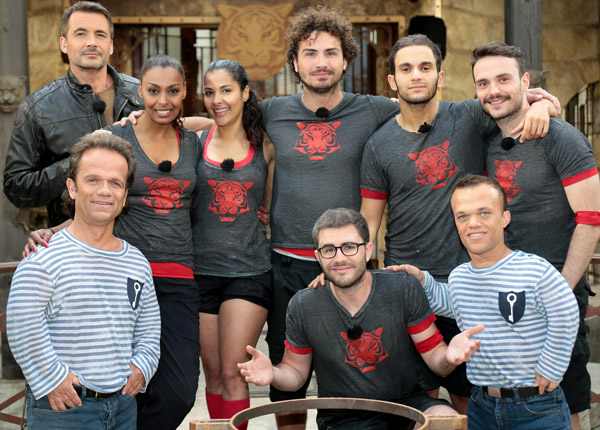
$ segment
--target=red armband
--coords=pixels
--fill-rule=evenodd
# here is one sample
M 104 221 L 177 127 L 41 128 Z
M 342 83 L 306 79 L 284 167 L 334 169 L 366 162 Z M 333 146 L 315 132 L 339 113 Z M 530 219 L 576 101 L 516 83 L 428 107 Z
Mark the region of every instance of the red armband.
M 600 212 L 596 211 L 579 211 L 575 213 L 575 220 L 576 224 L 594 225 L 599 226 L 600 224 Z
M 312 353 L 312 347 L 304 348 L 295 347 L 295 346 L 290 343 L 286 340 L 285 341 L 285 345 L 290 351 L 300 355 L 306 355 Z
M 427 339 L 420 342 L 415 343 L 415 347 L 420 354 L 423 354 L 434 349 L 437 346 L 444 340 L 438 329 L 437 328 L 435 333 Z

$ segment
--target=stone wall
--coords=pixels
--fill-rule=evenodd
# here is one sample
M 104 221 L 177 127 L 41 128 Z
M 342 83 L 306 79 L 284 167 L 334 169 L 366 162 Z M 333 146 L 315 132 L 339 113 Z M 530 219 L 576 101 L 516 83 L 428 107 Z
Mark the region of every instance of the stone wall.
M 447 28 L 447 54 L 443 64 L 445 74 L 442 98 L 449 101 L 457 101 L 471 98 L 475 96 L 471 71 L 470 58 L 472 49 L 477 45 L 496 40 L 504 41 L 504 2 L 497 0 L 443 0 L 442 16 Z
M 248 2 L 242 0 L 234 0 L 214 2 L 209 1 L 181 2 L 177 0 L 149 0 L 141 8 L 137 2 L 125 2 L 121 0 L 104 0 L 100 2 L 110 11 L 113 16 L 201 16 L 212 17 L 219 16 L 216 6 L 217 3 L 224 3 L 234 6 L 241 6 Z M 409 19 L 415 15 L 434 15 L 435 0 L 423 0 L 416 2 L 404 0 L 331 0 L 326 3 L 331 7 L 343 9 L 347 16 L 390 15 L 404 15 Z M 316 1 L 300 0 L 262 0 L 263 3 L 271 4 L 294 3 L 294 8 L 292 14 L 298 10 L 307 6 L 323 4 L 321 0 Z
M 543 0 L 543 68 L 549 71 L 548 82 L 548 90 L 559 98 L 564 106 L 584 85 L 596 82 L 600 79 L 599 43 L 600 7 L 600 0 L 574 0 L 567 2 L 559 0 Z M 595 127 L 599 133 L 599 128 Z
M 59 42 L 60 34 L 60 22 L 63 11 L 63 0 L 29 0 L 28 7 L 28 27 L 29 49 L 30 81 L 30 91 L 33 92 L 55 79 L 61 76 L 66 72 L 67 66 L 62 60 Z

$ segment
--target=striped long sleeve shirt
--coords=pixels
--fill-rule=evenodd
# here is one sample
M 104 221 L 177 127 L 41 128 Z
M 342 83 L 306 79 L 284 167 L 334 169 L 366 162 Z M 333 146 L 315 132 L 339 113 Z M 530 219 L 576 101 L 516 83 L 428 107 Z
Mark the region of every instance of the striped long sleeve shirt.
M 460 329 L 465 330 L 481 323 L 485 325 L 485 330 L 473 338 L 481 340 L 481 347 L 467 363 L 467 374 L 469 381 L 478 386 L 517 387 L 533 386 L 536 376 L 535 371 L 553 382 L 560 382 L 569 362 L 579 324 L 579 314 L 576 300 L 569 286 L 560 273 L 542 257 L 515 251 L 490 267 L 476 269 L 469 262 L 459 266 L 451 273 L 448 285 L 435 281 L 426 271 L 424 287 L 433 312 L 437 315 L 454 317 Z
M 149 264 L 139 250 L 124 241 L 121 251 L 107 251 L 92 247 L 77 239 L 65 229 L 52 237 L 48 247 L 40 249 L 20 263 L 13 277 L 7 305 L 7 331 L 10 348 L 36 398 L 41 398 L 56 388 L 64 379 L 69 371 L 78 376 L 82 385 L 100 392 L 109 393 L 122 389 L 131 373 L 130 363 L 141 369 L 147 385 L 156 370 L 160 354 L 160 315 Z

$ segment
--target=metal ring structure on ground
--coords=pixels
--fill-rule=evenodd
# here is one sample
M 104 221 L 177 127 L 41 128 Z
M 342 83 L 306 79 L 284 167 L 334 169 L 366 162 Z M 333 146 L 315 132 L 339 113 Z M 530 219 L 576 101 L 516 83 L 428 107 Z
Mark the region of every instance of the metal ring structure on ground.
M 422 424 L 421 430 L 429 430 L 429 421 L 428 417 L 418 410 L 410 407 L 391 402 L 368 399 L 350 398 L 312 398 L 310 399 L 300 399 L 275 402 L 243 410 L 232 417 L 229 423 L 229 429 L 235 430 L 237 425 L 249 420 L 255 418 L 265 415 L 277 413 L 313 409 L 339 409 L 358 410 L 379 412 L 404 417 Z

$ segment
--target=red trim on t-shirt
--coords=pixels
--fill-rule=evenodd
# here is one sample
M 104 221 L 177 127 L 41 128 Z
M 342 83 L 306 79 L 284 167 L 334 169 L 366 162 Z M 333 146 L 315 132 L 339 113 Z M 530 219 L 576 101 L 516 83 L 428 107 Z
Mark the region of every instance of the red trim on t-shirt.
M 423 354 L 434 349 L 436 347 L 444 340 L 438 329 L 436 331 L 433 335 L 426 339 L 420 342 L 415 342 L 414 344 L 417 350 L 421 354 Z
M 297 353 L 295 354 L 306 355 L 312 353 L 312 347 L 304 348 L 300 348 L 296 347 L 291 344 L 286 340 L 285 341 L 285 346 L 292 352 Z
M 421 322 L 417 324 L 412 326 L 408 326 L 407 329 L 408 333 L 412 335 L 420 333 L 424 331 L 430 327 L 434 322 L 436 319 L 435 315 L 432 312 L 426 319 Z
M 281 251 L 290 253 L 298 256 L 305 257 L 310 257 L 315 258 L 314 250 L 312 249 L 289 248 L 287 248 L 277 247 L 276 250 L 280 250 Z
M 170 262 L 164 263 L 154 262 L 150 262 L 150 266 L 154 277 L 176 278 L 185 279 L 194 279 L 193 269 L 179 263 Z
M 594 176 L 598 174 L 598 169 L 599 168 L 595 167 L 588 170 L 572 176 L 564 179 L 561 181 L 563 186 L 564 187 L 565 187 L 569 186 Z
M 216 161 L 209 158 L 207 151 L 209 144 L 212 138 L 213 133 L 217 126 L 213 126 L 210 130 L 205 142 L 203 152 L 203 156 L 206 161 L 210 164 L 220 167 L 223 162 Z M 233 168 L 239 168 L 249 164 L 252 160 L 254 156 L 255 152 L 255 148 L 251 143 L 249 149 L 247 156 L 243 160 L 235 162 Z
M 387 200 L 389 194 L 385 193 L 378 192 L 361 188 L 361 197 L 369 198 L 373 199 L 382 200 Z

